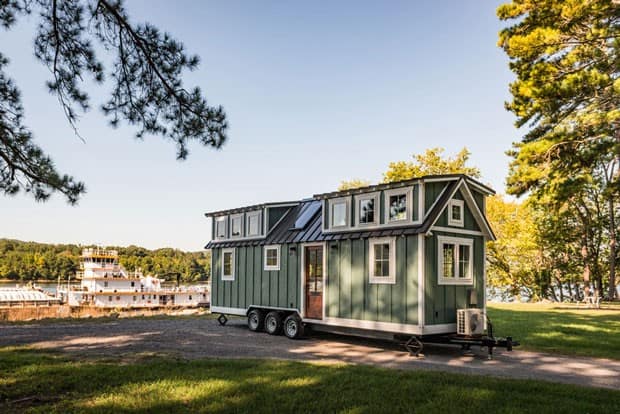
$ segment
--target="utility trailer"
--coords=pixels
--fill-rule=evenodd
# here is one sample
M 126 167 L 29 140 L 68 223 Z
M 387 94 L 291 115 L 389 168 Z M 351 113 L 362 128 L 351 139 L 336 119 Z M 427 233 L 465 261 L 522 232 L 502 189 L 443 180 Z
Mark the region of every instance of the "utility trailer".
M 444 341 L 465 346 L 478 345 L 500 347 L 509 343 L 483 334 L 486 322 L 485 273 L 486 242 L 495 238 L 485 214 L 485 199 L 493 190 L 467 176 L 458 174 L 425 177 L 349 190 L 319 194 L 304 200 L 262 204 L 206 213 L 212 222 L 211 240 L 205 247 L 211 250 L 212 272 L 211 312 L 221 314 L 220 323 L 226 323 L 226 315 L 247 316 L 249 329 L 299 338 L 307 327 L 317 330 L 346 330 L 361 336 L 394 335 L 406 337 L 413 354 L 419 342 Z M 474 331 L 467 327 L 466 320 L 476 325 Z

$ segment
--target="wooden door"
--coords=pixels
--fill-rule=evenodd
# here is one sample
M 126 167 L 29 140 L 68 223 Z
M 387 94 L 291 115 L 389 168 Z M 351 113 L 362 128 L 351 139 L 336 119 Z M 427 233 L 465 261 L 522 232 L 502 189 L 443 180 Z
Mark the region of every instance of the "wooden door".
M 323 246 L 313 246 L 311 247 L 305 247 L 305 317 L 312 319 L 322 319 L 323 311 Z

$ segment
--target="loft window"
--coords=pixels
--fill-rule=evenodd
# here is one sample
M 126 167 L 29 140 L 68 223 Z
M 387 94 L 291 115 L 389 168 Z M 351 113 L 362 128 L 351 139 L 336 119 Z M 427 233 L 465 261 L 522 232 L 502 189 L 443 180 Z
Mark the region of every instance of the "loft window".
M 225 239 L 227 236 L 227 216 L 223 216 L 225 217 L 220 217 L 216 219 L 216 239 Z
M 379 238 L 377 239 L 369 239 L 369 282 L 372 284 L 395 284 L 395 238 Z
M 438 236 L 439 251 L 438 264 L 439 284 L 459 284 L 468 285 L 473 284 L 473 262 L 472 257 L 473 243 L 473 239 L 458 238 L 443 236 Z
M 236 215 L 232 215 L 231 218 L 231 238 L 242 237 L 243 235 L 243 214 L 238 214 Z
M 389 197 L 389 221 L 398 221 L 406 219 L 407 210 L 406 206 L 407 202 L 407 198 L 405 194 L 397 194 Z
M 463 200 L 454 199 L 450 201 L 448 208 L 448 225 L 453 226 L 464 227 L 464 204 Z
M 261 213 L 262 212 L 258 211 L 247 213 L 247 237 L 254 236 L 260 236 L 260 223 Z
M 378 225 L 379 210 L 378 193 L 374 193 L 372 194 L 367 194 L 355 196 L 356 204 L 356 225 L 362 227 L 367 226 Z
M 360 224 L 366 224 L 375 222 L 374 215 L 375 210 L 374 203 L 374 199 L 367 199 L 365 200 L 361 200 L 359 204 L 360 212 L 360 217 L 359 215 Z
M 331 209 L 330 222 L 332 228 L 338 228 L 347 227 L 348 219 L 348 208 L 349 202 L 347 198 L 343 198 L 339 199 L 335 199 L 330 202 Z
M 222 249 L 222 257 L 221 280 L 234 280 L 235 270 L 235 248 L 229 248 L 227 249 Z
M 270 271 L 271 270 L 280 270 L 280 246 L 264 246 L 264 270 Z
M 400 189 L 385 190 L 385 224 L 404 222 L 409 221 L 412 216 L 412 192 L 411 188 L 398 188 Z

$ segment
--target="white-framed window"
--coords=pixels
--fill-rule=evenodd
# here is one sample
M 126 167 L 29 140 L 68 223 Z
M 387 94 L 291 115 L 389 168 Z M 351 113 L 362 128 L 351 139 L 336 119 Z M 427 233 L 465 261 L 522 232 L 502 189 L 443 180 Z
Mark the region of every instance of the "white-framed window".
M 448 205 L 448 225 L 453 226 L 464 227 L 464 200 L 452 199 Z
M 281 250 L 279 245 L 273 245 L 269 246 L 264 246 L 264 270 L 268 271 L 275 270 L 280 270 L 280 250 Z
M 412 190 L 411 186 L 406 188 L 401 188 L 388 190 L 384 191 L 385 205 L 385 224 L 398 223 L 405 223 L 411 221 L 413 209 L 412 203 Z
M 395 238 L 391 237 L 387 238 L 381 238 L 369 239 L 369 283 L 374 284 L 396 284 Z
M 254 211 L 246 214 L 246 229 L 247 237 L 259 236 L 261 227 L 261 211 Z
M 379 193 L 368 193 L 370 194 L 355 195 L 356 227 L 375 226 L 379 224 Z
M 329 221 L 331 229 L 345 228 L 349 227 L 349 217 L 350 207 L 349 209 L 350 202 L 348 197 L 344 198 L 333 199 L 329 201 L 330 209 L 330 214 Z
M 221 280 L 235 280 L 235 248 L 226 248 L 222 249 L 221 272 Z
M 444 285 L 448 284 L 463 285 L 469 285 L 473 284 L 473 255 L 474 239 L 459 238 L 444 236 L 438 236 L 438 283 Z
M 243 237 L 243 213 L 232 215 L 230 216 L 231 228 L 231 238 L 236 238 Z
M 227 228 L 228 218 L 227 216 L 223 216 L 215 219 L 215 225 L 216 229 L 215 238 L 218 239 L 226 239 L 227 237 Z

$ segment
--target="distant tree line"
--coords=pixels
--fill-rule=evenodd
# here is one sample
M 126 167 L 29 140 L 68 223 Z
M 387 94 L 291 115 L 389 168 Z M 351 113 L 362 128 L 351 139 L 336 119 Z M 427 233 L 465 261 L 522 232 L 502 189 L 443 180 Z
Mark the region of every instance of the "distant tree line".
M 50 244 L 4 239 L 0 239 L 0 279 L 6 279 L 20 281 L 66 279 L 70 276 L 75 278 L 75 274 L 80 268 L 80 257 L 82 249 L 96 246 L 80 246 L 73 244 Z M 120 247 L 108 247 L 119 252 L 121 266 L 130 272 L 140 268 L 145 274 L 153 274 L 171 281 L 176 281 L 178 274 L 183 282 L 208 280 L 210 276 L 210 252 L 186 252 L 176 249 L 166 248 L 151 250 L 136 246 Z

